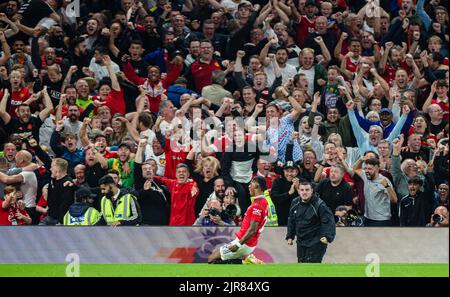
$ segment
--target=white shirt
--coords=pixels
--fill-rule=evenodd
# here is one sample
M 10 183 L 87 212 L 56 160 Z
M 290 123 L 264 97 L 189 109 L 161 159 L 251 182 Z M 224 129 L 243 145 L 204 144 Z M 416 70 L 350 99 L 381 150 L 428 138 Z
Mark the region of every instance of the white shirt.
M 314 94 L 314 85 L 315 69 L 316 68 L 312 67 L 308 70 L 305 70 L 302 68 L 299 69 L 298 73 L 302 73 L 305 74 L 308 81 L 308 88 L 307 92 L 310 97 L 312 97 Z
M 99 64 L 95 63 L 95 58 L 92 58 L 90 62 L 89 69 L 93 72 L 94 72 L 97 83 L 103 78 L 105 77 L 109 77 L 110 76 L 106 66 L 103 66 Z M 118 65 L 115 62 L 111 61 L 111 64 L 113 72 L 116 73 L 120 71 L 120 69 Z
M 297 71 L 295 67 L 289 64 L 286 64 L 284 68 L 281 68 L 282 80 L 282 84 L 285 84 L 288 80 L 289 78 L 293 78 L 297 73 Z M 270 64 L 264 68 L 267 75 L 268 82 L 268 86 L 272 86 L 273 82 L 274 82 L 275 78 L 274 70 L 272 64 Z
M 147 129 L 147 130 L 140 132 L 141 136 L 146 136 L 147 138 L 147 145 L 145 150 L 144 161 L 148 160 L 153 154 L 152 143 L 154 139 L 156 136 L 154 132 L 150 129 Z
M 19 173 L 23 177 L 23 181 L 21 185 L 20 189 L 23 194 L 23 199 L 26 208 L 31 208 L 36 206 L 37 186 L 38 188 L 36 175 L 32 172 L 28 171 L 21 171 L 23 172 Z
M 156 162 L 157 166 L 157 170 L 156 175 L 159 176 L 164 176 L 164 173 L 166 161 L 165 153 L 160 154 L 162 155 L 157 156 L 153 154 L 151 155 L 150 156 L 148 159 L 154 159 Z

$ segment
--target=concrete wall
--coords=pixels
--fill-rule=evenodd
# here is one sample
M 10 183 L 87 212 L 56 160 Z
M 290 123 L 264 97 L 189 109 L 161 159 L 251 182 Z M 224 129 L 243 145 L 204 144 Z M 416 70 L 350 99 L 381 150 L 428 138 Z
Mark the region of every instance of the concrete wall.
M 81 263 L 205 263 L 207 257 L 216 246 L 231 241 L 237 228 L 156 227 L 44 227 L 34 226 L 32 227 L 0 227 L 0 263 L 65 263 L 66 254 L 75 253 L 79 255 Z M 376 253 L 382 263 L 449 263 L 449 228 L 338 228 L 336 240 L 329 247 L 323 262 L 330 263 L 364 263 L 368 253 Z M 285 240 L 286 228 L 265 228 L 261 236 L 255 255 L 268 263 L 296 263 L 296 246 L 287 246 Z

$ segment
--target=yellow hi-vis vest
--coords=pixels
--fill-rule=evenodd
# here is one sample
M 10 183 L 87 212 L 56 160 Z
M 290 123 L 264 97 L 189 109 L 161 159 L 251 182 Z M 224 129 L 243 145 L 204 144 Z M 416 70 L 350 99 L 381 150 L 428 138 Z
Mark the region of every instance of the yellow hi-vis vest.
M 91 226 L 96 224 L 100 218 L 101 216 L 99 212 L 94 208 L 93 207 L 89 207 L 87 211 L 85 212 L 83 216 L 77 217 L 72 217 L 69 212 L 66 213 L 63 220 L 63 224 L 66 226 Z
M 107 225 L 109 225 L 113 222 L 123 220 L 130 217 L 131 209 L 131 199 L 134 199 L 133 195 L 128 194 L 121 196 L 118 200 L 116 204 L 116 208 L 113 210 L 113 202 L 109 199 L 104 196 L 101 200 L 101 211 Z
M 278 218 L 276 212 L 275 206 L 271 198 L 268 190 L 267 189 L 264 193 L 264 196 L 268 204 L 268 217 L 265 226 L 278 226 Z M 254 199 L 254 197 L 251 197 L 251 203 L 253 203 Z

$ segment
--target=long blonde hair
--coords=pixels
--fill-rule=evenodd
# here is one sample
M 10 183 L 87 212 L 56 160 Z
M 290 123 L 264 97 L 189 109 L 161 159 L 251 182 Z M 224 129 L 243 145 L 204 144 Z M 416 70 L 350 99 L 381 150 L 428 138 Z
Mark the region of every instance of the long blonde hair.
M 219 160 L 217 158 L 210 156 L 206 157 L 204 157 L 198 162 L 197 163 L 194 172 L 201 174 L 202 174 L 203 169 L 204 165 L 206 162 L 210 162 L 212 165 L 213 172 L 213 176 L 219 176 L 220 164 Z

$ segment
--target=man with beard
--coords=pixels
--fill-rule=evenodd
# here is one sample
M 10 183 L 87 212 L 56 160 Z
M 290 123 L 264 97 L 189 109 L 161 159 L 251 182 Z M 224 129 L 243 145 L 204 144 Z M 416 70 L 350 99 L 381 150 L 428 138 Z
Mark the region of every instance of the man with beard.
M 117 187 L 112 177 L 108 175 L 106 175 L 99 180 L 99 185 L 103 196 L 100 203 L 102 216 L 107 225 L 114 227 L 121 225 L 126 225 L 131 226 L 140 224 L 142 220 L 142 216 L 139 203 L 137 202 L 137 198 L 133 195 L 129 193 L 123 193 L 123 191 Z
M 282 84 L 288 83 L 289 78 L 293 78 L 297 73 L 297 71 L 295 67 L 287 63 L 289 54 L 287 49 L 281 46 L 276 49 L 275 54 L 275 59 L 278 66 L 281 70 Z M 271 60 L 267 58 L 268 53 L 271 46 L 273 46 L 278 42 L 274 39 L 270 39 L 266 44 L 262 50 L 259 56 L 261 62 L 264 66 L 264 71 L 267 75 L 267 85 L 272 86 L 276 78 L 276 71 L 274 66 Z
M 397 203 L 397 195 L 389 179 L 380 174 L 380 164 L 378 159 L 372 158 L 369 159 L 365 157 L 365 169 L 358 169 L 354 170 L 354 174 L 357 174 L 364 182 L 365 209 L 364 218 L 364 225 L 370 227 L 382 227 L 391 226 L 391 203 Z
M 9 95 L 9 91 L 5 88 L 3 98 L 0 103 L 0 117 L 3 123 L 5 130 L 8 134 L 18 133 L 22 138 L 28 138 L 31 134 L 35 140 L 39 141 L 39 130 L 45 120 L 53 110 L 53 105 L 47 92 L 47 88 L 42 89 L 43 101 L 45 108 L 41 111 L 37 117 L 31 116 L 30 106 L 26 104 L 22 104 L 17 107 L 16 112 L 17 118 L 13 118 L 6 110 L 7 103 Z M 37 99 L 39 95 L 36 95 L 36 99 Z
M 88 148 L 85 152 L 85 180 L 89 186 L 89 187 L 93 188 L 98 186 L 98 182 L 100 178 L 107 174 L 108 165 L 107 162 L 100 151 L 95 148 Z M 96 147 L 100 147 L 98 144 Z
M 66 134 L 72 134 L 79 135 L 80 130 L 82 125 L 82 122 L 78 119 L 80 119 L 80 113 L 79 109 L 77 105 L 68 105 L 68 112 L 67 117 L 63 120 L 64 126 L 63 130 L 65 135 Z M 60 113 L 56 113 L 56 122 L 59 122 L 61 119 Z M 78 147 L 82 147 L 80 139 L 78 139 L 77 146 Z
M 76 80 L 86 76 L 83 71 L 83 68 L 89 67 L 90 59 L 89 55 L 88 55 L 86 42 L 84 37 L 78 37 L 71 40 L 70 45 L 68 56 L 61 62 L 62 73 L 72 74 L 70 75 L 71 80 Z M 72 68 L 75 67 L 75 71 L 69 73 L 69 68 Z
M 168 187 L 171 194 L 170 198 L 171 202 L 170 219 L 169 226 L 191 226 L 195 221 L 195 214 L 194 210 L 195 202 L 199 193 L 198 187 L 195 181 L 189 179 L 189 170 L 187 164 L 181 163 L 176 166 L 176 179 L 171 179 L 163 177 L 154 176 L 154 180 L 158 183 L 161 183 Z
M 133 171 L 134 173 L 135 160 L 130 158 L 131 150 L 131 146 L 126 142 L 124 142 L 119 145 L 118 154 L 118 158 L 110 158 L 107 160 L 108 168 L 116 170 L 120 173 L 120 182 L 121 186 L 126 187 L 134 187 L 134 178 Z
M 145 54 L 149 53 L 154 51 L 162 46 L 161 38 L 159 34 L 157 33 L 156 29 L 156 25 L 155 18 L 151 15 L 147 15 L 144 19 L 144 29 L 146 30 L 140 31 L 138 32 L 140 37 L 140 41 L 141 39 L 145 48 Z
M 300 182 L 298 176 L 299 172 L 299 168 L 296 163 L 292 161 L 288 161 L 283 168 L 283 174 L 273 181 L 271 193 L 271 197 L 275 206 L 278 218 L 278 226 L 286 226 L 288 221 L 289 209 L 292 201 L 297 195 L 298 186 Z

